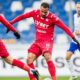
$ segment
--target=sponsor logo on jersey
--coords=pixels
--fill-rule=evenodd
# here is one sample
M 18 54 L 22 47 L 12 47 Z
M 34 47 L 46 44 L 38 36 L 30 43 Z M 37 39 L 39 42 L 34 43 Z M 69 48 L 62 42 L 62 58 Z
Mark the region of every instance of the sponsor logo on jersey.
M 50 26 L 46 24 L 36 20 L 35 21 L 36 26 L 38 26 L 46 29 Z

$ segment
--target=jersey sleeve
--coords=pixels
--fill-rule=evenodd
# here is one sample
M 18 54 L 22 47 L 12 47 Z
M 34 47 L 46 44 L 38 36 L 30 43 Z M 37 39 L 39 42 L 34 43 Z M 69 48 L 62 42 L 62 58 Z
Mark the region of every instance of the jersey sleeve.
M 53 19 L 55 25 L 56 25 L 64 31 L 72 38 L 74 37 L 74 36 L 70 29 L 57 17 L 55 15 Z
M 35 12 L 35 10 L 32 11 L 21 15 L 20 15 L 12 20 L 12 21 L 9 22 L 12 24 L 13 24 L 17 22 L 26 18 L 33 17 Z
M 0 16 L 0 22 L 7 28 L 15 33 L 17 32 L 15 28 L 7 21 L 4 17 Z
M 60 18 L 53 14 L 51 15 L 52 21 L 52 23 L 55 24 L 59 19 Z

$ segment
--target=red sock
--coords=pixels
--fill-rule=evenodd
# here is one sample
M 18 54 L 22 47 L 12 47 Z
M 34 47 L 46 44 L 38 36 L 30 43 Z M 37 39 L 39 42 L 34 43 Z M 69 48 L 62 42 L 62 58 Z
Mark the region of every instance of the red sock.
M 16 66 L 24 70 L 29 71 L 30 71 L 30 69 L 28 65 L 26 65 L 22 62 L 16 59 L 13 59 L 12 65 Z
M 31 75 L 29 71 L 28 73 L 30 80 L 36 80 L 34 76 L 32 74 Z M 27 65 L 33 69 L 35 69 L 35 68 L 33 63 Z
M 48 65 L 48 69 L 50 74 L 52 78 L 53 79 L 51 80 L 56 80 L 56 71 L 54 63 L 52 61 L 48 61 L 47 63 Z M 54 79 L 54 78 L 55 78 L 55 79 Z

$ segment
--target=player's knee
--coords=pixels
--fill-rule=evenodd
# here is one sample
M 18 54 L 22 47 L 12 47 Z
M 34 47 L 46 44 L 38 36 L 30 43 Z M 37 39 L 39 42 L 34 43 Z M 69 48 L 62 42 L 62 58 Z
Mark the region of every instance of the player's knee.
M 7 63 L 12 65 L 12 61 L 7 59 L 8 60 L 5 60 Z
M 66 60 L 70 60 L 70 57 L 68 56 L 66 56 Z
M 67 52 L 66 55 L 66 60 L 70 60 L 72 55 L 72 53 L 71 52 Z
M 69 60 L 69 57 L 67 56 L 64 58 L 67 60 Z
M 27 64 L 33 63 L 33 61 L 34 61 L 36 57 L 32 54 L 33 55 L 28 55 L 27 62 Z
M 33 63 L 34 59 L 33 57 L 28 57 L 27 60 L 27 64 Z
M 12 65 L 13 59 L 11 56 L 7 56 L 9 57 L 3 58 L 7 63 Z
M 45 53 L 44 56 L 44 57 L 46 60 L 47 61 L 51 60 L 51 55 L 49 53 Z
M 12 61 L 8 61 L 8 64 L 12 65 Z

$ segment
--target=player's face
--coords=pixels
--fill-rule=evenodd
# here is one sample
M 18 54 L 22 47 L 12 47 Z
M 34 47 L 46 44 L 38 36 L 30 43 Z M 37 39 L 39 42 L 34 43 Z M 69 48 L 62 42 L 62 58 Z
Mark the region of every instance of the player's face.
M 78 15 L 80 15 L 80 4 L 77 4 L 76 7 Z
M 45 18 L 47 16 L 48 12 L 48 8 L 45 8 L 41 6 L 40 9 L 40 13 L 41 17 Z

